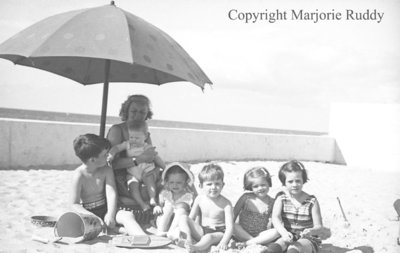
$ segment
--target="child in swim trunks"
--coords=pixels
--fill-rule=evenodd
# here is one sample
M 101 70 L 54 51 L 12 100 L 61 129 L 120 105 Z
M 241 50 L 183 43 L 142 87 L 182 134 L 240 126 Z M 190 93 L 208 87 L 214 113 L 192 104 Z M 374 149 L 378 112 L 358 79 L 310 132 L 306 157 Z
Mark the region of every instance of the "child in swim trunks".
M 73 209 L 78 212 L 85 213 L 94 214 L 103 220 L 108 227 L 114 229 L 116 223 L 115 219 L 117 208 L 117 198 L 115 182 L 113 170 L 107 166 L 107 155 L 110 145 L 108 140 L 93 134 L 86 134 L 77 137 L 73 143 L 75 154 L 81 159 L 82 163 L 74 172 L 72 181 L 71 200 Z
M 175 162 L 168 165 L 162 174 L 162 178 L 164 189 L 160 192 L 159 197 L 160 210 L 155 210 L 156 213 L 162 213 L 157 219 L 157 234 L 160 236 L 166 236 L 168 231 L 168 237 L 174 240 L 173 232 L 178 225 L 178 223 L 180 216 L 189 214 L 194 199 L 197 194 L 193 188 L 194 177 L 188 166 L 181 163 Z
M 203 167 L 203 168 L 199 174 L 199 179 L 200 183 L 199 187 L 203 190 L 203 194 L 198 196 L 195 200 L 189 216 L 190 217 L 182 216 L 179 222 L 179 229 L 181 232 L 181 239 L 178 243 L 178 245 L 183 242 L 184 245 L 189 252 L 194 252 L 207 250 L 213 245 L 217 245 L 217 250 L 219 249 L 226 250 L 233 231 L 233 215 L 231 202 L 221 194 L 224 184 L 223 180 L 224 176 L 223 170 L 219 165 L 211 164 Z M 197 216 L 200 216 L 201 224 L 195 222 Z
M 269 247 L 274 247 L 274 252 L 284 252 L 287 248 L 287 253 L 297 253 L 301 252 L 308 253 L 314 253 L 318 252 L 322 240 L 327 239 L 330 235 L 330 229 L 323 227 L 319 203 L 314 195 L 311 195 L 303 191 L 303 184 L 309 180 L 304 165 L 300 162 L 293 160 L 282 165 L 279 172 L 279 178 L 285 188 L 283 192 L 278 193 L 274 204 L 272 216 L 273 225 L 277 229 L 281 236 L 276 243 L 272 243 Z
M 149 210 L 151 206 L 157 206 L 156 197 L 156 185 L 155 164 L 159 167 L 163 169 L 165 165 L 162 159 L 157 155 L 153 163 L 141 163 L 127 169 L 127 183 L 130 194 L 141 207 L 144 211 Z M 114 146 L 110 150 L 108 160 L 110 164 L 116 154 L 123 151 L 126 151 L 128 157 L 135 157 L 143 153 L 147 149 L 153 147 L 145 141 L 148 135 L 148 127 L 146 121 L 132 121 L 128 123 L 129 140 Z M 150 205 L 143 200 L 139 188 L 141 183 L 145 184 L 147 188 L 150 199 Z
M 279 237 L 279 233 L 274 229 L 271 228 L 271 215 L 274 201 L 275 200 L 268 195 L 269 189 L 272 185 L 271 178 L 269 173 L 265 167 L 256 167 L 247 171 L 244 176 L 244 190 L 246 191 L 239 199 L 234 208 L 234 222 L 239 215 L 239 222 L 234 224 L 234 234 L 235 238 L 244 243 L 244 246 L 255 244 L 266 244 L 275 240 Z

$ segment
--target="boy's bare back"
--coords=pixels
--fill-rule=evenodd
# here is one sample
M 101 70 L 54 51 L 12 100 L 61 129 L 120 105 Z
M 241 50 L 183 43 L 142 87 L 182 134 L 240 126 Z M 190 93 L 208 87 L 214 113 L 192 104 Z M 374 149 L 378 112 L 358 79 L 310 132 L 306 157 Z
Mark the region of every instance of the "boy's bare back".
M 112 172 L 111 168 L 106 166 L 95 169 L 93 172 L 88 172 L 85 165 L 83 164 L 77 168 L 74 173 L 74 177 L 73 181 L 75 181 L 80 190 L 80 197 L 83 203 L 88 203 L 100 200 L 105 198 L 105 183 L 109 173 Z

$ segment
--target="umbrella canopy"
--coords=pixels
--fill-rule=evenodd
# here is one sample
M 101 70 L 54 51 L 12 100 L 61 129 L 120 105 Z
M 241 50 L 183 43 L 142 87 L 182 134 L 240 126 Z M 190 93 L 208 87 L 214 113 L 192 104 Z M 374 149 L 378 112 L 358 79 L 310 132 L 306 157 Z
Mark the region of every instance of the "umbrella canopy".
M 108 91 L 108 82 L 135 82 L 159 85 L 170 82 L 188 81 L 204 89 L 205 83 L 213 84 L 198 65 L 178 43 L 167 34 L 151 24 L 136 16 L 117 7 L 111 1 L 110 5 L 67 12 L 47 18 L 27 28 L 4 42 L 0 46 L 0 57 L 11 61 L 16 64 L 32 67 L 48 71 L 71 79 L 84 85 L 99 83 L 104 83 L 100 131 L 100 135 L 104 136 Z

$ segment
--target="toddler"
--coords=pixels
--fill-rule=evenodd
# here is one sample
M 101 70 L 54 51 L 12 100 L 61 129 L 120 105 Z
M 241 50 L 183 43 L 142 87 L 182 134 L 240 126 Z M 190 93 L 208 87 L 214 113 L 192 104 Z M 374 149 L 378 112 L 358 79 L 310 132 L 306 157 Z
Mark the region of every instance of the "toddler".
M 275 240 L 279 237 L 279 233 L 275 229 L 271 229 L 271 215 L 274 201 L 275 200 L 268 195 L 269 189 L 272 185 L 271 178 L 269 173 L 265 167 L 256 167 L 247 171 L 244 176 L 244 190 L 246 191 L 238 200 L 234 208 L 234 221 L 239 215 L 239 222 L 234 225 L 234 235 L 237 240 L 244 242 L 244 246 L 254 244 L 266 244 Z
M 162 174 L 162 180 L 164 188 L 159 195 L 159 202 L 160 206 L 156 207 L 161 210 L 155 210 L 156 213 L 161 213 L 157 220 L 158 236 L 166 236 L 168 230 L 168 237 L 173 238 L 172 232 L 177 227 L 180 216 L 189 214 L 196 192 L 192 190 L 193 187 L 194 177 L 191 171 L 185 164 L 175 162 L 168 165 Z
M 189 252 L 195 252 L 208 250 L 213 245 L 217 245 L 217 250 L 226 250 L 233 231 L 233 219 L 232 206 L 229 200 L 223 196 L 221 194 L 224 184 L 223 180 L 224 174 L 221 167 L 212 163 L 203 167 L 199 175 L 200 187 L 204 192 L 195 199 L 192 208 L 190 212 L 189 217 L 185 216 L 181 216 L 179 223 L 179 227 L 181 240 L 178 241 L 178 245 L 183 244 Z M 194 221 L 199 216 L 201 221 L 200 224 Z

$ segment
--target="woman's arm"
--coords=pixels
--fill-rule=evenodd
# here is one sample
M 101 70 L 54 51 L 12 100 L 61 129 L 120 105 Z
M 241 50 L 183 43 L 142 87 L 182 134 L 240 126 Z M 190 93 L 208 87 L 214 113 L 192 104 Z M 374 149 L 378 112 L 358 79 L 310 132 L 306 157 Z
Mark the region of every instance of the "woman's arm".
M 163 169 L 165 169 L 166 166 L 165 163 L 160 156 L 159 157 L 157 153 L 154 157 L 153 161 L 156 167 Z M 155 149 L 156 148 L 151 145 L 152 144 L 146 143 L 145 146 L 145 152 L 147 149 L 151 149 L 151 148 Z

